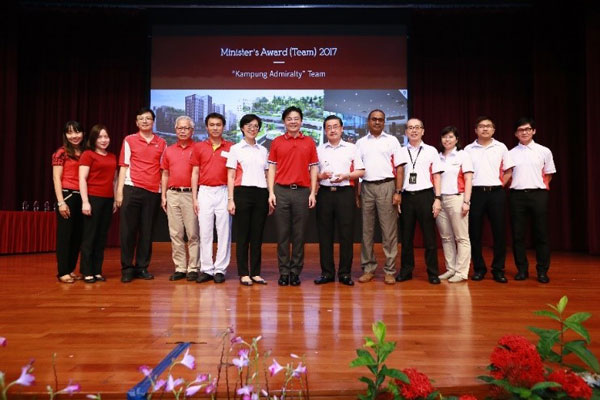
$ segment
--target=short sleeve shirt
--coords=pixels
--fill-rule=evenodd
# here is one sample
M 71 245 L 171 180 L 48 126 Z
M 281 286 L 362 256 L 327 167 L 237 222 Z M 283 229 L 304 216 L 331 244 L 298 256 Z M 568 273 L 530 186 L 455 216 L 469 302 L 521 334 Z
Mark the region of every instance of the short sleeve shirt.
M 247 186 L 263 188 L 267 188 L 267 184 L 265 176 L 265 171 L 268 167 L 267 159 L 268 155 L 265 147 L 257 143 L 253 145 L 243 140 L 231 147 L 226 165 L 228 168 L 236 170 L 236 175 L 234 183 L 235 186 Z
M 282 185 L 289 185 L 294 184 L 305 187 L 310 187 L 310 179 L 309 166 L 318 165 L 318 159 L 315 142 L 312 137 L 304 135 L 300 132 L 295 138 L 287 133 L 278 137 L 273 140 L 268 158 L 268 162 L 277 166 L 275 177 L 275 183 Z
M 464 173 L 473 173 L 473 166 L 469 154 L 462 150 L 458 151 L 455 147 L 449 155 L 445 156 L 441 153 L 439 154 L 440 160 L 443 166 L 444 172 L 441 176 L 441 194 L 447 195 L 451 195 L 459 193 L 464 193 L 465 189 Z
M 556 173 L 556 169 L 553 158 L 552 152 L 546 147 L 532 141 L 527 145 L 519 144 L 508 152 L 515 163 L 510 188 L 519 190 L 526 189 L 549 189 L 548 183 L 544 176 Z
M 87 179 L 88 195 L 106 198 L 113 198 L 114 194 L 114 180 L 117 163 L 116 157 L 114 154 L 110 153 L 103 155 L 91 150 L 86 150 L 81 156 L 79 162 L 80 166 L 89 166 L 89 171 Z
M 396 172 L 395 168 L 407 162 L 402 154 L 400 144 L 397 138 L 384 132 L 382 132 L 379 136 L 375 136 L 370 133 L 358 140 L 356 144 L 361 159 L 365 168 L 365 174 L 362 179 L 365 181 L 377 181 L 395 177 Z
M 173 144 L 166 149 L 162 160 L 161 167 L 164 170 L 168 171 L 169 175 L 167 185 L 169 187 L 188 188 L 191 184 L 192 166 L 190 162 L 194 144 L 193 141 L 189 140 L 185 147 L 179 142 Z
M 52 166 L 63 166 L 63 171 L 61 179 L 61 184 L 63 189 L 79 190 L 79 159 L 74 159 L 68 156 L 64 147 L 60 147 L 52 156 Z
M 482 146 L 476 140 L 472 143 L 466 146 L 465 150 L 471 158 L 474 170 L 473 182 L 473 186 L 497 186 L 502 185 L 502 179 L 505 171 L 514 167 L 514 163 L 509 154 L 508 150 L 504 144 L 492 138 L 492 142 L 486 146 Z
M 414 147 L 410 144 L 402 148 L 403 158 L 408 160 L 404 167 L 404 176 L 403 191 L 418 191 L 433 188 L 433 174 L 444 172 L 442 164 L 437 151 L 434 147 L 421 142 L 419 146 Z M 411 183 L 410 174 L 416 174 L 416 179 L 415 183 Z
M 319 167 L 321 172 L 332 172 L 334 176 L 336 175 L 349 173 L 355 170 L 359 170 L 364 169 L 364 165 L 361 159 L 358 155 L 356 145 L 341 140 L 336 147 L 327 142 L 318 146 L 317 151 L 319 162 Z M 349 186 L 351 181 L 347 180 L 337 183 L 333 183 L 328 179 L 319 181 L 321 185 L 330 186 Z
M 218 186 L 227 185 L 227 172 L 226 163 L 232 143 L 223 139 L 220 145 L 214 149 L 209 139 L 204 141 L 195 143 L 190 160 L 191 166 L 199 166 L 198 186 Z
M 140 132 L 126 136 L 123 142 L 119 159 L 119 166 L 128 166 L 124 184 L 132 186 L 142 188 L 151 192 L 160 193 L 161 189 L 161 162 L 163 154 L 167 146 L 165 140 L 154 134 L 149 142 L 144 138 Z

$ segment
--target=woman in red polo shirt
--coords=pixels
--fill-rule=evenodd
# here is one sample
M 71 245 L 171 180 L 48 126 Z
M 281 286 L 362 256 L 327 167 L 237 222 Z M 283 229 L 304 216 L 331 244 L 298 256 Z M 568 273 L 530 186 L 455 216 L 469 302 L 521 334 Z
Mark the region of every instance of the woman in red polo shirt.
M 81 239 L 82 227 L 81 198 L 79 190 L 79 158 L 83 150 L 84 134 L 79 123 L 75 121 L 68 121 L 65 125 L 62 136 L 63 144 L 52 156 L 53 176 L 54 189 L 57 200 L 57 226 L 56 249 L 58 273 L 58 280 L 63 283 L 74 283 L 76 279 L 80 279 L 74 272 L 79 254 Z
M 81 248 L 81 256 L 80 269 L 86 283 L 92 283 L 106 280 L 102 274 L 102 267 L 106 242 L 111 219 L 111 214 L 115 212 L 117 208 L 114 200 L 117 175 L 117 163 L 115 154 L 107 152 L 110 140 L 106 127 L 100 124 L 92 126 L 87 144 L 87 150 L 81 155 L 79 165 L 79 182 L 82 202 L 83 224 L 83 234 Z

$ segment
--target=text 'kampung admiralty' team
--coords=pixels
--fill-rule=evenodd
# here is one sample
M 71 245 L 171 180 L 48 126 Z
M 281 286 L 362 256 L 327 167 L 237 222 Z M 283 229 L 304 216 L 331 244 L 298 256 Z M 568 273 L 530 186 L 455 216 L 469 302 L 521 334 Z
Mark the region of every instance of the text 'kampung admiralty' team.
M 93 125 L 86 139 L 80 123 L 69 121 L 63 130 L 63 145 L 52 156 L 54 186 L 57 199 L 57 243 L 58 281 L 65 283 L 106 281 L 102 272 L 103 256 L 112 214 L 120 207 L 121 281 L 126 283 L 136 279 L 154 279 L 148 270 L 152 253 L 152 223 L 160 206 L 167 213 L 175 271 L 168 279 L 223 283 L 230 260 L 232 221 L 236 224 L 236 262 L 241 285 L 267 284 L 261 273 L 261 249 L 266 217 L 272 213 L 275 222 L 280 286 L 298 286 L 304 263 L 304 242 L 311 215 L 308 210 L 315 207 L 321 271 L 315 285 L 337 281 L 352 287 L 354 208 L 359 207 L 362 215 L 361 274 L 358 281 L 364 284 L 374 279 L 377 266 L 374 250 L 376 220 L 380 227 L 384 257 L 384 282 L 389 285 L 412 279 L 414 264 L 413 242 L 417 221 L 423 233 L 427 278 L 432 285 L 444 280 L 455 283 L 467 280 L 472 259 L 474 281 L 483 280 L 488 269 L 482 255 L 482 231 L 484 216 L 489 219 L 493 237 L 492 279 L 505 284 L 505 207 L 507 187 L 517 280 L 528 279 L 529 269 L 524 242 L 530 218 L 536 253 L 536 272 L 539 283 L 549 283 L 550 252 L 547 223 L 549 182 L 556 171 L 551 151 L 533 140 L 536 130 L 534 119 L 522 118 L 515 123 L 514 134 L 519 142 L 512 150 L 493 138 L 495 126 L 491 117 L 481 116 L 475 122 L 476 140 L 460 150 L 457 128 L 448 125 L 441 132 L 440 151 L 422 141 L 425 130 L 423 121 L 412 117 L 406 124 L 407 145 L 402 147 L 396 137 L 384 132 L 385 113 L 374 109 L 367 117 L 368 133 L 354 144 L 343 140 L 343 120 L 333 114 L 324 119 L 323 126 L 327 141 L 317 147 L 312 137 L 302 134 L 302 110 L 294 106 L 284 109 L 282 117 L 286 132 L 273 140 L 269 151 L 255 140 L 262 126 L 261 117 L 249 113 L 239 120 L 243 138 L 237 145 L 222 138 L 226 118 L 215 112 L 204 118 L 209 138 L 200 142 L 193 142 L 194 120 L 184 115 L 175 120 L 177 142 L 170 146 L 153 131 L 155 116 L 150 108 L 141 108 L 136 115 L 137 132 L 124 138 L 119 158 L 107 151 L 111 139 L 105 125 Z M 446 271 L 439 275 L 435 226 L 441 235 Z M 334 231 L 339 238 L 339 267 L 334 266 Z M 400 221 L 401 252 L 399 272 L 396 265 L 398 246 L 398 217 Z M 217 233 L 217 251 L 213 254 L 214 229 Z M 80 252 L 80 276 L 74 272 Z

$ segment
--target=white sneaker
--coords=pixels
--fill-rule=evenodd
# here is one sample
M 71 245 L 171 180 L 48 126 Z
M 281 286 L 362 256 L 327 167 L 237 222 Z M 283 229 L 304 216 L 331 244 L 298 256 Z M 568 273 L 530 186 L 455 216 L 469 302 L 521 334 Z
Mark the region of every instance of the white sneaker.
M 447 270 L 444 274 L 438 276 L 439 279 L 441 280 L 445 280 L 450 278 L 454 276 L 455 275 L 454 271 Z
M 455 275 L 448 279 L 448 282 L 454 283 L 461 282 L 466 280 L 466 278 L 464 278 L 456 274 L 457 275 Z

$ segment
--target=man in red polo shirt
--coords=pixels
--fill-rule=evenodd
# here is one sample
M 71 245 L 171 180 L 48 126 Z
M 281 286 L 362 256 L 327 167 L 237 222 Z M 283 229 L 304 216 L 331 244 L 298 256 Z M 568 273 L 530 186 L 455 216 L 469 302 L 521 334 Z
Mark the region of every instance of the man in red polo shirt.
M 198 216 L 200 231 L 200 272 L 196 282 L 201 283 L 213 280 L 217 283 L 225 282 L 225 273 L 230 261 L 231 229 L 231 217 L 228 211 L 227 171 L 226 164 L 231 142 L 224 140 L 222 136 L 226 121 L 220 113 L 209 113 L 205 119 L 209 137 L 206 141 L 195 143 L 191 157 L 192 173 L 191 182 L 194 210 Z M 213 262 L 213 231 L 215 227 L 217 231 L 218 245 L 215 259 Z
M 280 277 L 277 283 L 281 286 L 300 286 L 299 276 L 303 268 L 304 254 L 304 237 L 309 215 L 309 208 L 315 207 L 318 169 L 318 159 L 314 140 L 309 136 L 304 136 L 300 131 L 303 116 L 301 111 L 298 107 L 292 106 L 284 110 L 282 117 L 286 130 L 285 134 L 276 138 L 272 143 L 268 160 L 269 164 L 268 175 L 269 205 L 275 209 L 274 216 L 276 222 L 278 246 L 277 251 Z M 292 249 L 290 259 L 290 240 Z
M 194 211 L 191 183 L 192 166 L 190 162 L 193 146 L 192 136 L 194 131 L 194 123 L 189 116 L 184 115 L 177 118 L 175 122 L 175 129 L 178 141 L 166 149 L 162 163 L 162 193 L 161 204 L 168 217 L 169 230 L 172 246 L 172 258 L 176 268 L 174 273 L 169 277 L 170 282 L 185 278 L 189 281 L 196 281 L 198 274 L 199 239 L 198 228 L 198 221 Z M 186 246 L 183 233 L 187 234 L 188 239 L 187 260 L 186 257 Z
M 131 281 L 135 278 L 150 279 L 155 278 L 147 270 L 152 254 L 152 227 L 155 215 L 160 203 L 161 179 L 161 159 L 166 147 L 166 142 L 152 132 L 155 115 L 151 109 L 144 107 L 136 113 L 136 124 L 139 129 L 137 133 L 129 135 L 123 140 L 119 161 L 120 168 L 116 201 L 117 205 L 121 207 L 120 216 L 120 232 L 122 273 L 121 282 L 126 283 Z

